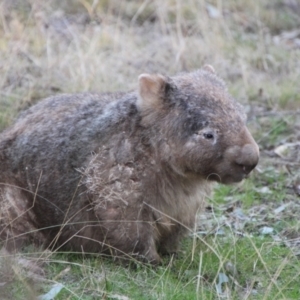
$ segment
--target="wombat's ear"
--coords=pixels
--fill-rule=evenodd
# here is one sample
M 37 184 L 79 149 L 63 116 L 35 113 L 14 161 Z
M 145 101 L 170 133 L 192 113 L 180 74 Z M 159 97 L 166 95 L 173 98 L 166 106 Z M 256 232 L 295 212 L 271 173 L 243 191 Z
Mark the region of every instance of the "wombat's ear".
M 141 74 L 139 77 L 139 94 L 138 105 L 140 109 L 144 109 L 155 108 L 159 109 L 161 107 L 162 103 L 162 98 L 163 98 L 166 87 L 167 82 L 167 78 L 162 75 L 158 74 Z
M 211 65 L 207 64 L 205 65 L 204 65 L 203 69 L 213 74 L 215 74 L 215 70 Z

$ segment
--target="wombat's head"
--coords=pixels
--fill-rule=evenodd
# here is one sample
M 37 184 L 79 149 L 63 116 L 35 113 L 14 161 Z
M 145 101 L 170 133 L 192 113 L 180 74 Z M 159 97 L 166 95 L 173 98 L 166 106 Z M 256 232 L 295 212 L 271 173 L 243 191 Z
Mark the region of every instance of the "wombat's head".
M 178 173 L 187 176 L 192 176 L 224 183 L 238 182 L 245 178 L 257 165 L 259 157 L 259 148 L 245 125 L 246 117 L 241 107 L 229 94 L 223 81 L 216 76 L 214 70 L 211 66 L 207 66 L 202 69 L 192 73 L 182 74 L 171 78 L 160 75 L 141 74 L 139 78 L 139 96 L 137 104 L 142 116 L 142 123 L 144 127 L 154 128 L 152 138 L 154 147 L 157 147 L 157 153 L 162 162 L 168 164 Z

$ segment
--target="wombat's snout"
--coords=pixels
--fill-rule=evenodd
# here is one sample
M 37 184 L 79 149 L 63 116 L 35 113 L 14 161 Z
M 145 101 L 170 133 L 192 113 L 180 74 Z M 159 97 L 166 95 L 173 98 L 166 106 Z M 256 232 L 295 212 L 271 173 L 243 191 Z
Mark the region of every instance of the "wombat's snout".
M 225 151 L 224 160 L 224 164 L 219 169 L 217 174 L 220 176 L 222 183 L 227 183 L 238 182 L 246 178 L 249 173 L 255 168 L 258 163 L 259 159 L 259 148 L 251 135 L 246 128 L 236 141 L 235 145 L 231 146 Z
M 257 145 L 254 141 L 254 143 L 245 145 L 237 152 L 241 152 L 236 156 L 236 160 L 235 163 L 239 166 L 241 167 L 241 171 L 246 175 L 248 175 L 256 166 L 258 162 L 259 158 L 259 150 Z

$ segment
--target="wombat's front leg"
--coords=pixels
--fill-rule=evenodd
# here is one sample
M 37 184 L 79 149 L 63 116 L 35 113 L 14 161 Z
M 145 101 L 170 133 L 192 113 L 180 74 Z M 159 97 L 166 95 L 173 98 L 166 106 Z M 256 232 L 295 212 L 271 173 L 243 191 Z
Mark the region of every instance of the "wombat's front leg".
M 187 229 L 185 228 L 181 225 L 177 224 L 173 224 L 171 228 L 171 231 L 162 235 L 162 237 L 158 246 L 158 251 L 163 255 L 169 255 L 176 254 L 179 250 L 179 245 L 181 240 L 184 235 L 186 235 Z
M 149 218 L 150 214 L 142 210 L 136 213 L 135 208 L 106 207 L 108 208 L 99 210 L 96 213 L 100 221 L 101 219 L 105 219 L 102 226 L 104 234 L 102 238 L 103 241 L 114 255 L 123 258 L 130 259 L 131 257 L 136 258 L 139 260 L 145 261 L 155 265 L 161 263 L 161 258 L 157 252 L 156 245 L 155 227 L 153 223 Z

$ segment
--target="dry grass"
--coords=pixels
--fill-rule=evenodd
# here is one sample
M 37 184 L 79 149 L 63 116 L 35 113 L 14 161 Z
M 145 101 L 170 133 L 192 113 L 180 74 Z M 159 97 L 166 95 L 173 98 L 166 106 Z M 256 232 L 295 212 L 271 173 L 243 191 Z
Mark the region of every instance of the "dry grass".
M 300 161 L 298 144 L 300 139 L 300 31 L 300 3 L 295 0 L 258 1 L 186 0 L 136 0 L 132 1 L 106 0 L 47 1 L 31 0 L 1 0 L 0 5 L 0 131 L 9 125 L 19 110 L 27 107 L 46 96 L 64 92 L 129 90 L 136 87 L 138 74 L 149 72 L 157 72 L 169 75 L 198 68 L 207 63 L 211 64 L 225 80 L 234 96 L 244 104 L 249 116 L 249 126 L 260 146 L 262 155 L 257 171 L 249 182 L 234 188 L 221 187 L 211 202 L 214 210 L 201 219 L 196 240 L 186 242 L 185 254 L 176 259 L 167 259 L 164 266 L 155 270 L 136 264 L 137 271 L 113 265 L 99 257 L 87 258 L 50 254 L 46 258 L 42 255 L 48 283 L 64 282 L 65 290 L 58 299 L 299 299 L 299 283 L 300 267 L 296 257 L 299 253 L 300 226 L 297 217 L 300 189 Z M 7 255 L 2 255 L 12 268 L 1 266 L 0 282 L 15 299 L 32 299 L 49 286 L 32 284 L 20 262 L 6 260 Z M 272 227 L 277 232 L 270 237 L 258 234 L 263 226 Z M 25 256 L 35 262 L 41 253 L 34 255 L 30 249 Z M 240 210 L 244 212 L 244 221 L 238 221 Z M 222 282 L 222 273 L 227 274 L 229 282 Z M 282 212 L 274 214 L 276 208 L 283 208 Z M 219 283 L 222 293 L 215 292 Z M 224 229 L 225 235 L 219 233 Z

